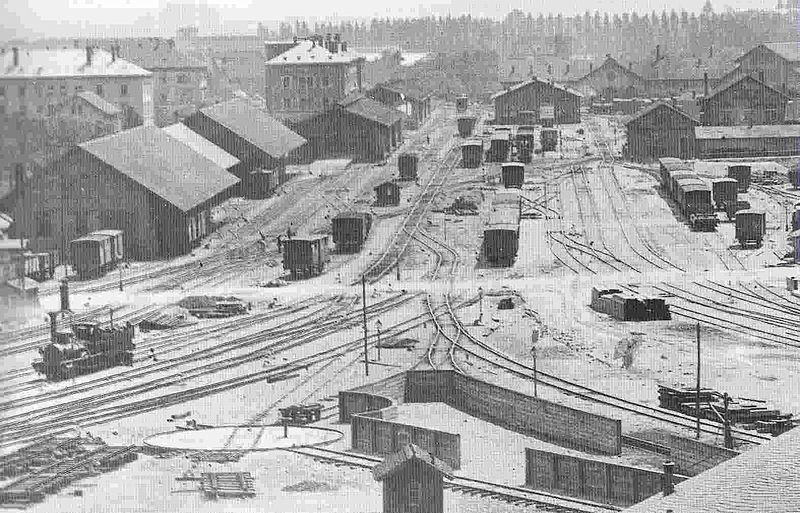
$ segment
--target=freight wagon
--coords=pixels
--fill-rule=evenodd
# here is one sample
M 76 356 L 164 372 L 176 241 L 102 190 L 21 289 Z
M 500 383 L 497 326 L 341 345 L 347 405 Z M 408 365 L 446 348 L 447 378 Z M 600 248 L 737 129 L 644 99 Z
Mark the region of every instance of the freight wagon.
M 736 179 L 738 183 L 738 188 L 739 192 L 747 192 L 751 179 L 751 167 L 747 165 L 734 165 L 728 167 L 728 177 Z
M 753 210 L 743 210 L 736 212 L 736 227 L 735 236 L 742 248 L 752 245 L 760 248 L 766 231 L 766 213 Z
M 501 131 L 493 134 L 491 138 L 489 152 L 487 160 L 495 162 L 505 162 L 508 158 L 510 147 L 510 133 L 507 131 Z
M 296 279 L 300 277 L 305 278 L 320 275 L 330 261 L 329 246 L 329 236 L 325 235 L 302 238 L 293 238 L 283 240 L 283 268 L 290 272 L 292 279 Z
M 357 252 L 361 250 L 366 240 L 371 228 L 372 222 L 372 214 L 364 212 L 347 212 L 339 214 L 333 218 L 332 225 L 333 241 L 339 252 Z
M 477 168 L 481 166 L 483 154 L 483 143 L 479 140 L 474 140 L 463 143 L 461 147 L 462 153 L 462 167 L 467 168 Z
M 512 265 L 517 255 L 519 244 L 520 202 L 518 193 L 496 193 L 492 202 L 492 211 L 485 229 L 482 248 L 485 260 L 491 265 L 507 267 Z
M 411 153 L 404 153 L 399 155 L 398 160 L 398 165 L 400 180 L 406 181 L 409 180 L 413 181 L 417 179 L 418 167 L 418 158 L 417 154 Z
M 457 120 L 457 124 L 459 136 L 463 138 L 466 138 L 471 136 L 475 125 L 477 121 L 475 117 L 459 117 Z
M 738 202 L 738 182 L 732 178 L 721 178 L 712 180 L 712 186 L 713 198 L 716 210 L 725 211 L 731 220 L 734 216 Z
M 543 128 L 541 131 L 541 141 L 542 151 L 556 151 L 558 142 L 558 130 L 549 128 Z
M 468 96 L 464 94 L 456 96 L 456 108 L 457 112 L 465 112 L 468 107 Z
M 132 366 L 135 346 L 133 342 L 135 331 L 133 326 L 129 324 L 112 328 L 105 328 L 94 322 L 73 323 L 71 332 L 57 332 L 55 326 L 55 317 L 51 315 L 51 342 L 39 350 L 41 358 L 33 362 L 32 366 L 37 373 L 44 374 L 49 381 L 67 379 L 120 365 Z
M 522 188 L 524 181 L 525 169 L 523 163 L 517 162 L 509 162 L 502 165 L 501 173 L 502 181 L 506 189 L 507 188 Z

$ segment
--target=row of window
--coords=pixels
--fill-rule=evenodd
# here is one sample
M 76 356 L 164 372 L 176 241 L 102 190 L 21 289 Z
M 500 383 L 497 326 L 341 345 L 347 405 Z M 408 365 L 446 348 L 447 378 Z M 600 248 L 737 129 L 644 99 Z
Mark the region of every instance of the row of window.
M 54 95 L 56 91 L 55 84 L 47 84 L 45 89 L 42 84 L 37 84 L 34 87 L 35 95 L 40 98 L 44 97 L 46 90 L 46 96 L 50 97 Z M 0 99 L 7 99 L 12 93 L 12 88 L 0 84 Z M 27 86 L 23 85 L 19 85 L 15 89 L 19 98 L 25 98 L 28 91 Z M 127 96 L 129 92 L 128 84 L 119 84 L 120 96 Z M 105 91 L 103 84 L 97 84 L 95 87 L 96 94 L 102 97 Z M 58 91 L 61 96 L 68 94 L 68 88 L 66 84 L 60 84 Z M 74 93 L 79 93 L 84 91 L 84 85 L 76 85 L 74 88 Z
M 294 78 L 295 88 L 301 90 L 310 89 L 314 88 L 315 83 L 317 88 L 326 88 L 330 86 L 330 80 L 328 76 L 322 76 L 320 81 L 315 81 L 313 77 L 301 77 L 283 76 L 282 79 L 283 89 L 291 89 L 292 87 L 293 78 Z

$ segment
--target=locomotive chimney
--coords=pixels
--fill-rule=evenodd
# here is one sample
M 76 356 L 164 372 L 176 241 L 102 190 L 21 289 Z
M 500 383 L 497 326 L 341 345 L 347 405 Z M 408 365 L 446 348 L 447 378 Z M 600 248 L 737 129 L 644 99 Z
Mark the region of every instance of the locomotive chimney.
M 662 492 L 665 497 L 673 493 L 674 491 L 674 484 L 673 480 L 674 468 L 675 464 L 670 461 L 665 461 L 663 465 L 663 472 Z
M 19 49 L 18 47 L 14 47 L 12 48 L 13 56 L 13 66 L 15 67 L 19 66 Z
M 708 97 L 709 92 L 708 73 L 704 71 L 704 78 L 703 76 L 704 84 L 704 97 Z
M 67 280 L 62 280 L 59 288 L 60 290 L 60 301 L 61 311 L 70 311 L 69 296 L 69 288 Z
M 48 312 L 50 319 L 50 327 L 51 343 L 56 343 L 57 323 L 57 317 L 59 312 Z

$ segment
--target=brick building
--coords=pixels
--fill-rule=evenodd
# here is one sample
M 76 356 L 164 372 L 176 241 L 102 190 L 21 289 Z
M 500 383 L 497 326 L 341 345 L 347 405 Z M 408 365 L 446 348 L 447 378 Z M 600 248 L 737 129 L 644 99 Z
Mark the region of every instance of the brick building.
M 290 122 L 296 122 L 304 120 L 327 111 L 341 101 L 350 93 L 362 90 L 362 70 L 364 59 L 349 49 L 346 42 L 340 41 L 337 33 L 333 39 L 318 37 L 298 41 L 297 45 L 267 61 L 265 67 L 265 96 L 269 112 L 278 118 Z
M 42 117 L 53 116 L 59 108 L 76 94 L 88 90 L 122 109 L 128 117 L 137 117 L 137 121 L 129 121 L 126 126 L 153 123 L 153 84 L 152 73 L 126 60 L 119 58 L 115 53 L 95 48 L 47 50 L 35 49 L 26 50 L 15 47 L 0 54 L 0 114 L 18 112 L 31 117 Z
M 30 239 L 33 251 L 58 251 L 64 262 L 69 242 L 75 238 L 100 229 L 119 229 L 124 231 L 125 254 L 135 259 L 147 259 L 178 255 L 186 252 L 212 229 L 210 218 L 210 207 L 223 199 L 238 181 L 234 176 L 155 126 L 142 126 L 80 144 L 46 167 L 34 173 L 22 187 L 14 209 L 16 235 Z
M 639 161 L 653 161 L 662 157 L 676 157 L 684 159 L 694 158 L 696 153 L 694 128 L 699 125 L 699 121 L 682 111 L 665 102 L 657 102 L 641 110 L 625 123 L 627 134 L 626 158 Z
M 306 139 L 291 130 L 265 112 L 262 108 L 242 99 L 234 99 L 201 110 L 183 121 L 185 125 L 201 136 L 237 159 L 239 163 L 230 168 L 230 172 L 242 180 L 242 193 L 264 195 L 264 188 L 271 189 L 285 181 L 285 166 L 288 159 L 297 157 L 300 150 L 307 143 Z M 263 180 L 271 183 L 262 184 Z M 269 170 L 273 173 L 262 173 Z
M 496 124 L 524 124 L 537 123 L 543 107 L 553 107 L 555 122 L 559 124 L 579 123 L 581 94 L 573 90 L 560 85 L 533 78 L 527 81 L 495 94 L 492 98 L 494 102 L 495 120 Z M 533 113 L 535 119 L 531 120 L 529 115 L 523 113 Z
M 700 120 L 703 125 L 710 126 L 753 125 L 778 124 L 785 120 L 787 103 L 789 99 L 785 94 L 750 75 L 744 75 L 731 82 L 722 85 L 713 90 L 699 102 L 701 113 Z

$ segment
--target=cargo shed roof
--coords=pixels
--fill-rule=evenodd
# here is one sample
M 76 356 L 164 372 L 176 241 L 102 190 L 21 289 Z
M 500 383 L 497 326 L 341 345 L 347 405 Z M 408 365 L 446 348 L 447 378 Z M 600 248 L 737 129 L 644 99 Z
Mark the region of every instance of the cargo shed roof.
M 752 127 L 746 126 L 695 126 L 695 137 L 700 140 L 719 139 L 748 139 L 771 138 L 800 138 L 800 125 L 757 125 Z
M 797 456 L 800 452 L 800 429 L 793 429 L 766 443 L 751 449 L 675 486 L 674 492 L 666 497 L 659 493 L 628 509 L 625 513 L 661 513 L 671 510 L 675 513 L 737 513 L 747 511 L 768 511 L 772 513 L 791 513 L 797 511 L 800 500 L 800 468 L 797 464 Z
M 201 113 L 257 147 L 272 157 L 279 158 L 302 146 L 306 143 L 305 139 L 285 126 L 262 110 L 240 99 L 234 99 L 200 110 Z
M 155 126 L 142 126 L 83 143 L 79 145 L 81 149 L 107 164 L 181 210 L 187 211 L 203 203 L 237 183 L 238 179 L 224 169 Z

